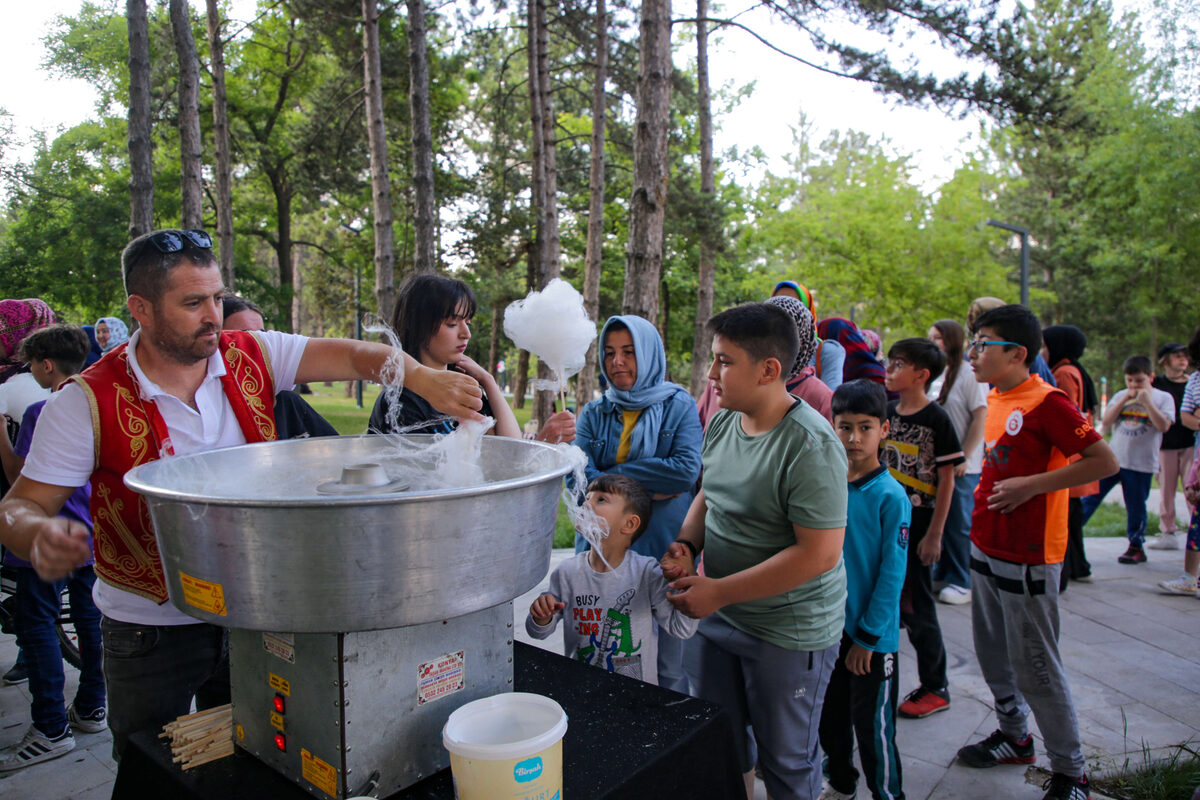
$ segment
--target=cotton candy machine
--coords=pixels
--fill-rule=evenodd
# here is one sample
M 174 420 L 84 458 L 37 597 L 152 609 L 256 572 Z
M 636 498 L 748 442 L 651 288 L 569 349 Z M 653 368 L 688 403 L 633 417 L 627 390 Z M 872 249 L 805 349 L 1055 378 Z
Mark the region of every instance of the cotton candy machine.
M 536 586 L 548 570 L 561 480 L 570 467 L 556 449 L 528 441 L 484 436 L 479 463 L 485 482 L 466 488 L 438 488 L 438 471 L 412 445 L 434 437 L 406 436 L 401 450 L 395 436 L 365 436 L 304 439 L 250 445 L 159 460 L 129 471 L 125 483 L 148 498 L 172 604 L 198 619 L 230 628 L 230 653 L 235 741 L 317 797 L 344 798 L 369 792 L 385 797 L 448 765 L 439 732 L 451 712 L 468 701 L 512 689 L 512 600 Z

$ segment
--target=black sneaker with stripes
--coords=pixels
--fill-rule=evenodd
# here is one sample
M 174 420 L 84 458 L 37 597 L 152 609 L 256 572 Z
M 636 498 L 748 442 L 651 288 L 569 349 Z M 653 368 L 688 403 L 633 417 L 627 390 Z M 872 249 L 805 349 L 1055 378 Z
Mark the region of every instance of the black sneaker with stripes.
M 1024 741 L 1015 741 L 1000 731 L 996 730 L 984 740 L 962 748 L 957 752 L 958 759 L 967 766 L 978 768 L 992 767 L 998 764 L 1033 764 L 1036 758 L 1032 735 L 1028 733 Z
M 1048 789 L 1042 800 L 1090 800 L 1090 785 L 1086 775 L 1076 778 L 1055 772 L 1042 786 Z

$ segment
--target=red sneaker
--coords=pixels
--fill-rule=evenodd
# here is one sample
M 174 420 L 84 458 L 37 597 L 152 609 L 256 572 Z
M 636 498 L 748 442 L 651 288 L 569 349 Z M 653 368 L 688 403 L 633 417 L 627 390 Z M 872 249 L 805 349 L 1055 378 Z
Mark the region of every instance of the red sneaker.
M 947 690 L 928 690 L 923 687 L 919 687 L 904 698 L 904 702 L 899 705 L 898 712 L 901 717 L 913 719 L 920 718 L 948 709 L 950 702 Z

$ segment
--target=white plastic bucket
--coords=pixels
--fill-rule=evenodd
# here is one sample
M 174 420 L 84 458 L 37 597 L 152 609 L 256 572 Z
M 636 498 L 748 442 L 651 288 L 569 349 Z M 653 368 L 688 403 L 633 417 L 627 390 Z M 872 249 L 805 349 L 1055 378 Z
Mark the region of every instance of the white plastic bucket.
M 550 698 L 535 694 L 514 692 L 500 694 L 467 703 L 451 714 L 443 730 L 443 744 L 449 752 L 456 796 L 460 800 L 560 800 L 562 789 L 562 740 L 567 728 L 567 717 L 560 705 Z

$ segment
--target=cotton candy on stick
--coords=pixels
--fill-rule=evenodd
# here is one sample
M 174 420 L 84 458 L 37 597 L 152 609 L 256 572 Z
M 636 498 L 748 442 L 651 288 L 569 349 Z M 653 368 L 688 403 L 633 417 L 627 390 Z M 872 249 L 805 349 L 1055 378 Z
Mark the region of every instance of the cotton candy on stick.
M 596 325 L 587 315 L 581 295 L 566 281 L 555 278 L 541 291 L 531 292 L 528 296 L 509 305 L 504 314 L 504 332 L 518 347 L 533 353 L 553 371 L 554 381 L 534 381 L 535 388 L 559 392 L 565 409 L 565 392 L 568 378 L 581 370 L 585 364 L 587 349 L 597 335 Z

